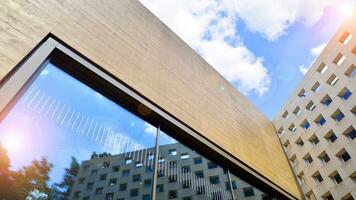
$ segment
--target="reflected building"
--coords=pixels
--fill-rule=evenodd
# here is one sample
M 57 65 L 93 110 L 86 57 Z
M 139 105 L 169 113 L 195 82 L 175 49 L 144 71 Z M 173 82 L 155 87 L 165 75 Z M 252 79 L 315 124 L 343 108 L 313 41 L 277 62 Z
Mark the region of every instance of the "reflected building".
M 159 146 L 160 154 L 158 158 L 157 179 L 157 187 L 156 189 L 157 199 L 207 200 L 208 199 L 219 200 L 232 199 L 231 188 L 233 188 L 235 199 L 258 200 L 273 199 L 262 192 L 239 178 L 232 176 L 232 180 L 230 185 L 227 169 L 223 168 L 180 143 L 174 143 Z M 94 156 L 89 160 L 83 161 L 71 193 L 71 199 L 92 200 L 126 200 L 130 199 L 145 200 L 149 200 L 152 186 L 152 175 L 154 163 L 154 148 L 148 148 L 115 155 L 98 156 Z

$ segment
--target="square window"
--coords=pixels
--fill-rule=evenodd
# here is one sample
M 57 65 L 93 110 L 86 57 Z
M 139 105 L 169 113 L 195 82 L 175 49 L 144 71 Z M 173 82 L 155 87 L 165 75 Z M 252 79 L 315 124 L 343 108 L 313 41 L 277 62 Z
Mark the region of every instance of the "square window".
M 297 177 L 299 184 L 303 184 L 305 181 L 305 176 L 303 172 L 300 172 L 297 176 Z
M 195 172 L 195 176 L 198 178 L 204 178 L 204 173 L 201 169 L 201 171 L 197 171 Z
M 308 101 L 310 102 L 306 105 L 306 109 L 310 111 L 313 111 L 315 109 L 316 105 L 313 101 Z
M 169 200 L 170 199 L 176 199 L 178 197 L 177 192 L 177 190 L 170 190 L 168 193 Z
M 194 164 L 202 164 L 202 157 L 197 157 L 195 158 L 194 159 Z
M 294 155 L 290 158 L 290 162 L 293 168 L 294 167 L 296 166 L 296 155 Z
M 113 178 L 109 180 L 109 186 L 113 186 L 117 184 L 117 179 L 115 178 Z
M 292 132 L 295 132 L 296 131 L 296 127 L 293 122 L 289 127 L 288 129 Z
M 312 175 L 312 176 L 317 183 L 321 183 L 323 180 L 323 179 L 320 173 L 318 172 L 317 172 Z
M 158 184 L 156 188 L 157 192 L 157 193 L 164 192 L 164 185 L 162 184 Z
M 142 180 L 141 179 L 141 175 L 140 174 L 136 174 L 132 176 L 132 181 L 135 182 Z
M 342 110 L 338 109 L 332 114 L 332 116 L 331 117 L 335 120 L 339 122 L 346 116 L 340 111 Z
M 293 114 L 297 115 L 295 116 L 300 116 L 301 112 L 301 110 L 298 105 L 293 111 Z
M 340 53 L 339 52 L 333 61 L 333 63 L 339 66 L 345 61 L 346 57 Z
M 328 200 L 334 200 L 333 196 L 329 193 L 331 192 L 328 192 L 322 196 L 323 199 Z
M 319 140 L 317 136 L 316 135 L 312 135 L 309 139 L 309 140 L 314 146 L 318 144 L 319 142 Z
M 349 88 L 344 87 L 340 92 L 338 95 L 339 97 L 346 101 L 352 94 L 352 92 L 347 89 Z
M 243 187 L 244 196 L 247 197 L 254 196 L 255 195 L 253 187 L 245 187 L 244 189 Z
M 344 74 L 349 77 L 351 78 L 356 76 L 356 67 L 353 63 L 345 72 Z
M 144 180 L 144 187 L 147 188 L 151 188 L 152 182 L 152 180 L 151 179 L 148 179 Z
M 109 168 L 110 166 L 110 161 L 105 161 L 102 166 L 102 168 Z
M 328 132 L 325 136 L 325 138 L 331 142 L 332 143 L 336 141 L 337 137 L 332 130 Z
M 180 157 L 182 159 L 180 160 L 185 160 L 190 158 L 190 157 L 189 153 L 182 153 Z
M 100 177 L 101 182 L 102 181 L 106 180 L 107 174 L 101 174 Z
M 119 191 L 126 191 L 127 189 L 127 184 L 125 183 L 123 183 L 119 185 Z
M 300 137 L 294 142 L 300 147 L 304 146 L 304 142 L 303 141 Z
M 309 153 L 303 157 L 304 161 L 308 164 L 306 165 L 310 165 L 313 161 L 313 160 Z
M 125 164 L 132 164 L 133 161 L 132 158 L 125 158 Z
M 289 114 L 288 111 L 285 111 L 282 116 L 284 119 L 287 119 Z
M 78 199 L 80 196 L 81 191 L 80 193 L 80 191 L 76 191 L 75 193 L 74 191 L 73 197 L 74 199 Z
M 344 161 L 342 162 L 346 162 L 350 160 L 351 158 L 351 157 L 345 149 L 343 149 L 337 153 L 336 156 L 340 158 L 342 160 Z
M 284 131 L 283 127 L 280 127 L 277 132 L 280 136 L 281 135 L 285 132 Z
M 346 33 L 345 31 L 341 37 L 340 36 L 339 42 L 345 45 L 348 44 L 348 43 L 351 39 L 352 38 L 352 34 L 350 34 L 350 33 L 346 31 Z
M 209 176 L 210 183 L 213 184 L 219 184 L 220 183 L 219 176 L 211 176 L 210 178 Z
M 337 171 L 333 172 L 330 176 L 330 178 L 336 183 L 334 184 L 338 184 L 342 182 L 343 180 Z
M 328 68 L 328 67 L 325 63 L 321 63 L 317 69 L 318 72 L 322 74 L 325 73 Z
M 143 162 L 142 164 L 139 160 L 138 162 L 135 162 L 135 167 L 138 168 L 144 167 L 143 166 Z
M 95 195 L 99 195 L 103 194 L 103 189 L 105 188 L 101 187 L 98 187 L 100 188 L 96 188 L 95 193 Z
M 114 193 L 109 193 L 105 195 L 105 200 L 113 200 L 114 198 Z
M 98 171 L 97 169 L 93 169 L 92 171 L 91 169 L 91 175 L 95 175 L 99 172 Z
M 298 94 L 299 97 L 301 98 L 305 98 L 307 95 L 306 91 L 303 89 L 302 88 Z
M 314 121 L 317 125 L 322 126 L 324 125 L 326 121 L 324 117 L 321 115 L 319 115 Z
M 216 163 L 212 162 L 208 162 L 207 165 L 208 165 L 208 169 L 213 169 L 218 167 L 218 165 Z
M 310 127 L 310 123 L 305 119 L 300 125 L 302 127 L 306 130 Z
M 151 200 L 150 194 L 146 194 L 142 196 L 142 200 Z
M 130 192 L 130 197 L 134 197 L 139 195 L 139 189 L 131 189 Z
M 91 183 L 87 183 L 86 188 L 88 190 L 89 190 L 93 189 L 94 185 L 94 182 L 89 182 Z
M 327 83 L 333 86 L 338 82 L 339 78 L 334 74 L 333 74 L 328 78 Z
M 119 172 L 120 166 L 116 165 L 118 166 L 113 166 L 112 170 L 113 168 L 113 172 Z
M 324 164 L 328 163 L 330 160 L 330 158 L 326 152 L 325 151 L 321 153 L 318 157 Z
M 320 102 L 322 104 L 325 106 L 329 106 L 332 102 L 332 99 L 329 97 L 331 96 L 325 95 Z
M 177 155 L 177 153 L 176 149 L 170 149 L 169 152 L 169 154 L 173 156 Z
M 82 177 L 78 179 L 78 184 L 83 184 L 85 180 L 85 177 Z
M 130 174 L 130 170 L 123 170 L 122 173 L 122 177 L 128 177 Z
M 316 93 L 320 92 L 321 88 L 321 86 L 319 82 L 316 82 L 311 89 L 312 91 Z
M 351 126 L 345 130 L 343 134 L 349 138 L 351 140 L 353 140 L 356 136 L 356 131 L 353 126 Z

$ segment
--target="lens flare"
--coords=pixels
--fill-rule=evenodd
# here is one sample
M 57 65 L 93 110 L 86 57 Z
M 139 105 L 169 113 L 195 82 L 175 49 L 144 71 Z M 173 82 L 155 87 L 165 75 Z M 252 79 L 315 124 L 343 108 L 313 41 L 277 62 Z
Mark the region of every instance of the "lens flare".
M 9 152 L 14 153 L 19 152 L 21 149 L 23 145 L 22 144 L 22 137 L 20 137 L 20 134 L 16 133 L 12 133 L 14 134 L 8 134 L 6 138 L 3 139 L 2 143 L 3 145 Z

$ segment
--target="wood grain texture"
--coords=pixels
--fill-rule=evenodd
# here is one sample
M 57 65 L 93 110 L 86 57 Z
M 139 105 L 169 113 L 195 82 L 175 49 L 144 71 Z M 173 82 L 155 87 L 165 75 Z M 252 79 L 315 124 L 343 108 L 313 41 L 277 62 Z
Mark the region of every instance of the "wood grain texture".
M 173 115 L 196 130 L 202 135 L 209 139 L 294 196 L 300 199 L 300 195 L 294 178 L 272 125 L 252 104 L 185 43 L 170 30 L 156 17 L 137 1 L 129 0 L 85 0 L 72 1 L 68 0 L 54 1 L 41 0 L 15 1 L 0 0 L 0 75 L 0 79 L 33 48 L 42 38 L 50 32 L 93 61 L 110 72 Z

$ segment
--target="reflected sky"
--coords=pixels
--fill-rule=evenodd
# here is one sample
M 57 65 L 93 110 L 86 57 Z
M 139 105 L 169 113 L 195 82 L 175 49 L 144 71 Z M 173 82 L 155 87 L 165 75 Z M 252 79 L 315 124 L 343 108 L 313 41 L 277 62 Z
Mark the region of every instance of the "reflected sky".
M 64 72 L 52 64 L 48 64 L 17 103 L 7 116 L 0 124 L 0 142 L 7 148 L 11 163 L 11 170 L 17 170 L 23 166 L 28 165 L 34 160 L 46 156 L 50 162 L 55 165 L 50 175 L 52 182 L 57 182 L 61 180 L 64 172 L 64 168 L 69 166 L 71 156 L 75 156 L 79 161 L 88 160 L 93 151 L 98 153 L 107 152 L 114 154 L 145 148 L 149 148 L 155 146 L 155 139 L 156 129 L 149 124 L 119 106 L 95 91 Z M 162 139 L 167 143 L 171 143 L 176 141 L 167 139 Z

